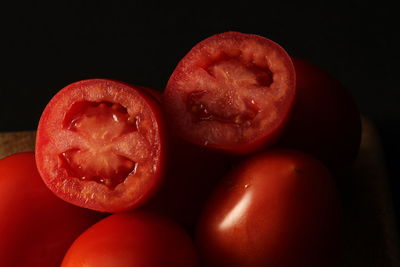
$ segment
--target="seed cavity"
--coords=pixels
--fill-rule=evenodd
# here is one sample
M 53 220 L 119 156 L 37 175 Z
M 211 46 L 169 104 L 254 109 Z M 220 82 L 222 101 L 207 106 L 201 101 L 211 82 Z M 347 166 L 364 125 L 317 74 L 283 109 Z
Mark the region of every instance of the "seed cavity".
M 260 111 L 260 108 L 256 104 L 254 100 L 242 99 L 245 107 L 245 111 L 241 112 L 237 112 L 233 114 L 229 115 L 224 114 L 220 112 L 215 112 L 208 108 L 206 104 L 202 101 L 202 97 L 208 92 L 204 90 L 202 91 L 195 91 L 189 94 L 186 102 L 188 112 L 191 113 L 193 122 L 206 121 L 217 121 L 221 123 L 229 123 L 239 125 L 250 126 L 252 121 L 257 115 Z
M 70 149 L 61 153 L 59 156 L 62 167 L 65 169 L 69 177 L 77 178 L 83 181 L 94 181 L 113 189 L 119 184 L 123 183 L 128 176 L 136 173 L 138 167 L 138 163 L 120 154 L 114 147 L 115 143 L 122 136 L 139 130 L 140 124 L 140 116 L 131 116 L 128 112 L 126 108 L 119 104 L 108 102 L 99 102 L 81 101 L 72 106 L 64 118 L 64 128 L 68 131 L 72 131 L 81 136 L 84 143 L 82 147 Z
M 94 155 L 89 151 L 77 149 L 70 149 L 60 154 L 59 157 L 61 162 L 61 166 L 65 169 L 69 177 L 77 178 L 83 181 L 93 181 L 106 186 L 111 189 L 113 189 L 118 185 L 124 182 L 127 176 L 135 174 L 139 164 L 123 156 L 114 153 L 111 155 L 98 155 L 94 161 L 91 157 L 96 155 Z

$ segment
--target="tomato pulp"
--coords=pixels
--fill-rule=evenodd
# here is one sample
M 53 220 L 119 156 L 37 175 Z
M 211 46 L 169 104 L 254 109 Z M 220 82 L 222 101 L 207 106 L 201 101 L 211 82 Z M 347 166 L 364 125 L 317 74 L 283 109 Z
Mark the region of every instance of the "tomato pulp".
M 59 266 L 65 253 L 74 240 L 85 230 L 104 216 L 100 213 L 72 205 L 56 197 L 44 184 L 36 168 L 34 152 L 16 154 L 0 160 L 0 266 L 11 266 L 50 267 Z
M 74 83 L 64 88 L 55 95 L 44 110 L 39 123 L 36 142 L 36 157 L 38 169 L 47 186 L 57 195 L 63 199 L 78 206 L 106 212 L 114 212 L 126 210 L 138 206 L 147 200 L 156 190 L 162 179 L 162 172 L 164 163 L 164 128 L 158 104 L 149 96 L 136 87 L 121 82 L 103 79 L 91 79 Z
M 99 267 L 103 266 L 122 267 L 134 266 L 147 267 L 193 267 L 198 266 L 198 259 L 192 241 L 187 234 L 172 221 L 157 214 L 144 211 L 135 211 L 128 213 L 121 213 L 112 215 L 105 219 L 94 225 L 85 232 L 75 241 L 66 254 L 61 267 Z
M 177 135 L 194 144 L 237 154 L 246 154 L 260 149 L 275 142 L 282 131 L 290 113 L 295 95 L 295 72 L 290 58 L 282 47 L 270 40 L 260 36 L 235 32 L 227 32 L 209 37 L 198 44 L 180 61 L 170 78 L 163 94 L 163 104 L 166 114 L 166 118 L 172 126 Z
M 197 241 L 205 266 L 256 267 L 263 266 L 286 267 L 290 266 L 305 267 L 335 266 L 339 254 L 338 249 L 340 230 L 340 205 L 337 190 L 329 170 L 315 158 L 302 152 L 287 150 L 271 150 L 267 152 L 251 158 L 241 164 L 229 175 L 224 179 L 209 200 L 202 215 L 197 234 Z

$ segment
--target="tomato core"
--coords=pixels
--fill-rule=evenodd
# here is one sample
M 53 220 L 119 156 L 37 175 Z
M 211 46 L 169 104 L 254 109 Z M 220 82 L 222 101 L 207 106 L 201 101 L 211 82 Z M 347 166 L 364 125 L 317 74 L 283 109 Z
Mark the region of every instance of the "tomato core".
M 249 58 L 244 58 L 241 53 L 234 58 L 223 53 L 217 59 L 202 67 L 211 78 L 210 88 L 218 87 L 217 94 L 214 93 L 207 96 L 208 92 L 207 90 L 194 91 L 188 94 L 187 99 L 187 111 L 191 113 L 192 117 L 192 122 L 207 121 L 216 121 L 220 123 L 230 123 L 238 125 L 250 126 L 252 121 L 262 109 L 256 103 L 254 99 L 246 95 L 243 91 L 250 87 L 256 87 L 260 90 L 266 90 L 273 82 L 273 74 L 267 65 L 257 64 Z M 216 99 L 216 103 L 218 103 L 218 107 L 230 107 L 223 112 L 206 104 L 211 98 Z M 231 104 L 235 101 L 235 105 Z
M 271 85 L 273 81 L 273 74 L 268 65 L 266 59 L 265 62 L 261 60 L 255 61 L 254 56 L 248 55 L 244 55 L 242 51 L 236 51 L 238 52 L 231 51 L 232 55 L 227 55 L 229 54 L 223 52 L 208 64 L 203 67 L 212 77 L 216 78 L 220 78 L 224 79 L 229 80 L 243 81 L 250 85 L 256 85 L 264 87 L 267 87 Z
M 135 173 L 138 166 L 138 163 L 131 160 L 114 149 L 115 143 L 122 136 L 138 130 L 140 123 L 140 118 L 137 116 L 133 118 L 129 116 L 126 108 L 121 105 L 108 102 L 96 102 L 82 101 L 74 104 L 66 115 L 63 124 L 65 130 L 72 131 L 79 135 L 85 144 L 83 147 L 75 148 L 71 148 L 58 154 L 63 166 L 69 176 L 83 180 L 93 181 L 102 184 L 114 189 L 118 184 L 123 183 L 127 176 Z

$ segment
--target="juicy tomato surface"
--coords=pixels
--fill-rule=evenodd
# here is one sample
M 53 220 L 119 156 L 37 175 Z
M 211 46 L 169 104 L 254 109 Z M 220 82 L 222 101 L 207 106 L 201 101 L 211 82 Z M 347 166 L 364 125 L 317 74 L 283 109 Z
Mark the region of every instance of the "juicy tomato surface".
M 357 156 L 360 144 L 361 136 L 361 118 L 356 104 L 350 92 L 336 79 L 318 67 L 302 59 L 296 58 L 292 58 L 296 72 L 296 96 L 295 105 L 287 129 L 282 138 L 281 144 L 286 147 L 297 149 L 307 152 L 315 156 L 325 163 L 335 173 L 343 172 L 349 169 Z
M 27 266 L 34 267 L 50 267 L 59 266 L 68 248 L 81 233 L 104 216 L 97 212 L 77 207 L 59 199 L 44 184 L 36 168 L 34 153 L 19 153 L 0 160 L 0 266 L 15 267 Z
M 227 32 L 209 37 L 198 44 L 181 60 L 173 72 L 163 93 L 163 104 L 166 114 L 166 118 L 178 136 L 194 144 L 228 152 L 236 154 L 246 154 L 260 149 L 275 142 L 279 136 L 288 118 L 294 101 L 295 91 L 295 72 L 290 58 L 282 47 L 269 39 L 256 35 L 233 32 Z
M 43 112 L 38 126 L 36 144 L 36 158 L 39 171 L 47 186 L 58 196 L 66 201 L 83 207 L 101 211 L 112 212 L 127 210 L 140 205 L 153 195 L 161 183 L 164 161 L 164 128 L 159 107 L 155 100 L 137 87 L 116 81 L 103 79 L 91 79 L 77 82 L 67 86 L 58 92 L 50 101 Z
M 255 267 L 267 266 L 282 267 L 310 267 L 335 266 L 340 229 L 340 206 L 335 185 L 328 169 L 312 156 L 297 151 L 287 150 L 272 150 L 256 156 L 241 164 L 229 175 L 221 183 L 214 193 L 205 209 L 198 227 L 197 236 L 197 243 L 206 266 Z
M 75 241 L 66 254 L 61 267 L 130 267 L 134 266 L 147 267 L 189 267 L 198 266 L 198 261 L 194 246 L 192 241 L 186 233 L 173 222 L 157 214 L 146 211 L 136 210 L 130 213 L 123 213 L 112 215 L 105 219 L 94 225 L 85 232 Z

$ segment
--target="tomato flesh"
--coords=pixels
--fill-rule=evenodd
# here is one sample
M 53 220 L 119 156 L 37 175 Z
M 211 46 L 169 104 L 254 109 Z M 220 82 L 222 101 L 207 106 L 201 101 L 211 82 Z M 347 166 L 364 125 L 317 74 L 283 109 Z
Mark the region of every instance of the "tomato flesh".
M 138 163 L 122 155 L 114 149 L 115 141 L 122 135 L 137 131 L 140 120 L 138 116 L 133 118 L 129 116 L 126 109 L 120 105 L 107 102 L 102 102 L 98 103 L 92 102 L 79 102 L 74 105 L 80 108 L 72 107 L 73 114 L 69 114 L 64 121 L 64 127 L 68 130 L 78 133 L 85 141 L 85 148 L 72 148 L 61 153 L 60 158 L 63 162 L 63 166 L 67 171 L 68 175 L 72 177 L 77 177 L 83 180 L 92 180 L 113 188 L 124 181 L 126 177 L 136 172 Z
M 61 90 L 49 103 L 42 115 L 38 129 L 36 149 L 38 169 L 47 185 L 60 197 L 67 201 L 80 206 L 97 210 L 111 212 L 126 210 L 137 206 L 142 203 L 154 193 L 161 181 L 164 152 L 163 124 L 158 104 L 138 87 L 115 81 L 102 79 L 93 79 L 78 82 L 70 85 Z
M 293 104 L 295 77 L 294 70 L 290 58 L 280 46 L 273 42 L 260 36 L 233 32 L 229 32 L 213 36 L 196 45 L 180 62 L 171 77 L 164 92 L 164 105 L 170 121 L 178 135 L 192 143 L 231 152 L 243 154 L 249 153 L 275 141 L 287 119 L 289 113 Z

